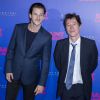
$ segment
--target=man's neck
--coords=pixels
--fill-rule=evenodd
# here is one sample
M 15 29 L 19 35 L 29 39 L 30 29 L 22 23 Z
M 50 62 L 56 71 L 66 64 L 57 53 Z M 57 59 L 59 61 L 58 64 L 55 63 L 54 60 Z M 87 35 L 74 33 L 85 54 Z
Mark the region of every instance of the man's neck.
M 74 44 L 80 37 L 80 35 L 76 37 L 69 37 L 69 38 Z
M 35 25 L 32 23 L 31 23 L 28 25 L 28 29 L 32 32 L 38 32 L 41 26 L 42 25 Z

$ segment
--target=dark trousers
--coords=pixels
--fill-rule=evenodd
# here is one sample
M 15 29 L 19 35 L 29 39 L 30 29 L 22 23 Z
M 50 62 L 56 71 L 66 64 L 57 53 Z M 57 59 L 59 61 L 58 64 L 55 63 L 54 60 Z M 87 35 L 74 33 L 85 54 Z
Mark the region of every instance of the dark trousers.
M 34 100 L 35 94 L 34 93 L 35 85 L 26 85 L 20 84 L 22 83 L 18 81 L 14 81 L 10 83 L 9 82 L 7 83 L 6 96 L 6 100 L 16 100 L 19 88 L 20 88 L 21 85 L 23 89 L 23 97 L 24 99 L 22 100 Z
M 65 86 L 64 84 L 64 87 L 63 92 L 61 98 L 61 100 L 86 100 L 84 98 L 83 85 L 81 84 L 76 84 L 72 86 L 70 90 L 67 90 Z

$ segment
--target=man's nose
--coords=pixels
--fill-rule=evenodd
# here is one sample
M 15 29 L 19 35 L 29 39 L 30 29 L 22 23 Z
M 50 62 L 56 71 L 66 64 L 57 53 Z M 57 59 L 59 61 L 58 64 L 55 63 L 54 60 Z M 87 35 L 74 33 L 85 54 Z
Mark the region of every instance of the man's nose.
M 38 14 L 37 18 L 40 19 L 40 16 Z
M 73 29 L 73 25 L 72 26 L 71 24 L 70 29 Z

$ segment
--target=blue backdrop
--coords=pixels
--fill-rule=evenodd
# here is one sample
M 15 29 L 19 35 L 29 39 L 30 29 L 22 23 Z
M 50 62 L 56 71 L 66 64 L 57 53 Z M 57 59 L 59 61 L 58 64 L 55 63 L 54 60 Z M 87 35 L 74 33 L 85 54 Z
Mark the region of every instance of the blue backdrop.
M 75 13 L 79 14 L 82 20 L 81 33 L 82 36 L 90 38 L 96 40 L 98 51 L 100 51 L 100 4 L 100 0 L 33 0 L 0 0 L 0 100 L 4 100 L 5 99 L 5 95 L 6 83 L 4 72 L 4 67 L 5 57 L 7 49 L 8 44 L 11 37 L 14 26 L 18 23 L 28 22 L 28 10 L 31 4 L 35 2 L 41 2 L 46 6 L 47 10 L 46 18 L 43 24 L 43 25 L 52 35 L 53 46 L 52 49 L 52 53 L 53 55 L 54 48 L 57 40 L 64 38 L 67 36 L 63 27 L 63 23 L 62 23 L 64 15 L 67 13 L 71 13 L 75 12 Z M 57 100 L 56 97 L 56 92 L 58 73 L 56 68 L 55 68 L 53 56 L 51 54 L 51 58 L 50 69 L 47 84 L 46 88 L 44 93 L 37 96 L 36 95 L 36 100 Z M 100 70 L 100 52 L 99 53 L 98 66 L 92 76 L 93 78 L 93 85 L 92 100 L 100 100 L 100 80 L 99 76 Z M 22 97 L 22 89 L 21 89 L 18 96 L 18 100 L 23 100 Z

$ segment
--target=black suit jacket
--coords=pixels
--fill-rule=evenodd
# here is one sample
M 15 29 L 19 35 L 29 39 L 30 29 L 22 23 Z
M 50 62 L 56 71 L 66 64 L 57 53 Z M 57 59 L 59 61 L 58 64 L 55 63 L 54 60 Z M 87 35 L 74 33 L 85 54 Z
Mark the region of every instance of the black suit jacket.
M 28 26 L 27 22 L 26 24 L 18 24 L 16 25 L 9 45 L 8 48 L 6 60 L 6 73 L 13 73 L 14 77 L 14 80 L 21 80 L 23 84 L 27 85 L 30 84 L 35 84 L 37 83 L 44 86 L 46 82 L 49 69 L 50 58 L 51 52 L 51 44 L 52 44 L 51 40 L 51 36 L 42 26 L 40 29 L 37 35 L 31 45 L 31 46 L 27 52 L 25 52 L 26 48 L 26 34 Z
M 91 75 L 92 73 L 95 69 L 96 68 L 98 59 L 96 58 L 98 58 L 98 54 L 96 45 L 94 40 L 86 39 L 88 38 L 81 37 L 81 41 L 80 54 L 80 60 L 81 72 L 84 88 L 85 97 L 86 99 L 84 100 L 90 100 L 92 88 L 92 80 Z M 58 86 L 57 92 L 57 96 L 61 96 L 62 94 L 64 83 L 65 78 L 67 70 L 68 65 L 68 61 L 69 47 L 69 39 L 67 39 L 69 38 L 65 39 L 57 41 L 57 42 L 54 53 L 54 58 L 56 66 L 59 71 Z

